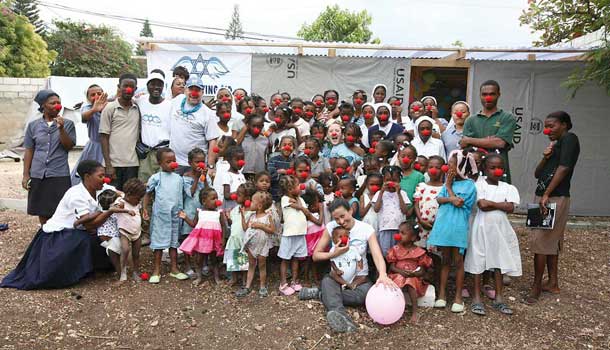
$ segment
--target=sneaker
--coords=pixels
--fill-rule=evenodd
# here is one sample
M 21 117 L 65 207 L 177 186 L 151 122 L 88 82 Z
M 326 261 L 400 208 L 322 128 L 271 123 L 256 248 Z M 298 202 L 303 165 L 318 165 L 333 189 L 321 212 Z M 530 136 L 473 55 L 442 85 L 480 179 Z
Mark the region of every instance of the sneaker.
M 236 291 L 236 297 L 240 298 L 243 297 L 247 296 L 251 291 L 251 289 L 244 287 L 243 287 Z
M 303 288 L 301 284 L 297 282 L 295 282 L 293 281 L 290 286 L 295 292 L 298 292 Z
M 304 300 L 319 299 L 320 290 L 318 288 L 314 287 L 310 288 L 304 287 L 299 292 L 299 298 L 300 300 Z
M 195 278 L 196 274 L 194 270 L 192 269 L 190 269 L 184 273 L 191 279 Z
M 265 287 L 263 287 L 259 289 L 259 295 L 261 298 L 269 296 L 268 295 L 268 289 Z
M 210 276 L 210 270 L 208 266 L 207 265 L 203 266 L 203 267 L 201 271 L 202 276 L 206 277 Z
M 283 284 L 285 285 L 280 285 L 279 290 L 283 295 L 288 296 L 289 296 L 295 293 L 295 290 L 291 288 L 288 284 Z
M 340 333 L 348 333 L 356 331 L 357 329 L 356 325 L 353 323 L 349 317 L 340 312 L 335 310 L 330 310 L 332 311 L 327 312 L 327 316 L 326 316 L 329 327 L 335 332 Z

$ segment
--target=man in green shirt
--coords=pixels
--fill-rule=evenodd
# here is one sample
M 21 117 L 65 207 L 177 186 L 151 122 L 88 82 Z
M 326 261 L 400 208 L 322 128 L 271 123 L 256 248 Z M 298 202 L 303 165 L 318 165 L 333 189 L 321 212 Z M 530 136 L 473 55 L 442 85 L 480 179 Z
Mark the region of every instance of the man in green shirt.
M 500 88 L 498 83 L 493 80 L 488 80 L 483 83 L 480 88 L 480 97 L 483 108 L 478 114 L 467 119 L 464 126 L 463 133 L 463 137 L 460 142 L 461 149 L 471 146 L 485 149 L 489 152 L 497 152 L 504 159 L 505 167 L 505 181 L 509 183 L 511 182 L 508 157 L 508 152 L 513 146 L 513 136 L 516 125 L 516 120 L 513 115 L 497 107 L 498 100 L 500 96 Z

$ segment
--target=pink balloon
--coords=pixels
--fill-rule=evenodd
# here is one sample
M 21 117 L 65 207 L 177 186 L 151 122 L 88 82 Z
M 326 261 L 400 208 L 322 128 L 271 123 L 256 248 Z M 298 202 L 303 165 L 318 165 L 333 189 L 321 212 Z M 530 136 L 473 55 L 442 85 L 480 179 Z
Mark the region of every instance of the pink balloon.
M 365 303 L 367 311 L 371 318 L 376 322 L 383 325 L 389 325 L 398 321 L 403 315 L 405 308 L 405 299 L 402 291 L 398 287 L 390 288 L 379 284 L 370 288 L 367 294 Z

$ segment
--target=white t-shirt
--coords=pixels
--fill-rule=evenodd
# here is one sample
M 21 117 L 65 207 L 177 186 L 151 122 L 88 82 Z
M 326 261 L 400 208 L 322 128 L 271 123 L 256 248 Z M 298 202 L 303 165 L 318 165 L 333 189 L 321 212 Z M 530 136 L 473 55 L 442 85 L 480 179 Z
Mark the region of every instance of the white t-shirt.
M 379 231 L 390 230 L 398 230 L 400 224 L 406 220 L 406 217 L 400 209 L 400 205 L 398 196 L 398 192 L 394 192 L 384 191 L 383 193 L 381 209 L 377 213 L 378 215 Z M 400 190 L 400 194 L 402 197 L 405 204 L 409 205 L 410 201 L 405 191 Z M 373 205 L 379 200 L 379 196 L 381 192 L 377 192 L 373 197 L 372 201 Z
M 299 131 L 300 137 L 309 136 L 310 134 L 310 126 L 308 122 L 301 118 L 299 118 L 294 124 L 297 128 Z
M 64 195 L 58 205 L 54 214 L 42 227 L 43 231 L 48 233 L 60 231 L 64 229 L 74 229 L 74 222 L 82 216 L 98 211 L 99 207 L 96 199 L 92 197 L 83 184 L 81 183 L 70 188 Z
M 193 148 L 198 147 L 208 152 L 208 142 L 219 137 L 220 133 L 216 122 L 217 118 L 213 111 L 203 104 L 197 111 L 189 114 L 183 114 L 181 105 L 186 96 L 182 95 L 184 98 L 176 98 L 173 100 L 172 107 L 170 114 L 170 147 L 175 153 L 178 164 L 182 166 L 188 166 L 188 154 Z M 184 108 L 188 111 L 194 108 L 186 103 Z
M 153 147 L 164 141 L 168 141 L 170 138 L 170 115 L 172 104 L 170 100 L 164 100 L 158 104 L 154 104 L 150 103 L 148 95 L 145 95 L 135 101 L 140 109 L 141 115 L 141 138 L 143 143 L 149 147 Z
M 224 185 L 229 185 L 230 189 L 230 193 L 236 192 L 238 187 L 247 181 L 241 171 L 234 173 L 228 170 L 227 171 L 217 172 L 216 177 L 214 181 L 214 187 L 217 192 L 218 196 L 221 201 L 224 201 Z
M 348 283 L 352 283 L 358 272 L 357 267 L 359 261 L 363 259 L 356 248 L 352 246 L 350 246 L 347 252 L 330 260 L 335 263 L 336 267 L 344 273 L 340 276 Z M 335 247 L 331 248 L 331 252 L 334 251 Z
M 416 136 L 412 141 L 411 144 L 416 148 L 418 156 L 422 155 L 427 157 L 434 156 L 439 156 L 446 160 L 444 144 L 442 140 L 430 137 L 425 144 L 420 138 Z
M 290 202 L 291 198 L 287 196 L 281 196 L 281 205 L 284 223 L 283 226 L 283 236 L 292 236 L 305 235 L 307 232 L 307 220 L 305 214 L 300 210 L 295 209 L 290 207 Z M 308 207 L 304 200 L 300 197 L 297 198 L 301 206 Z
M 350 247 L 354 247 L 361 256 L 363 263 L 363 269 L 357 272 L 356 276 L 367 276 L 369 272 L 368 267 L 368 262 L 366 257 L 368 245 L 368 241 L 371 236 L 375 234 L 375 232 L 372 226 L 359 220 L 354 219 L 354 226 L 350 229 L 349 243 Z M 326 225 L 326 230 L 332 241 L 332 230 L 339 225 L 333 220 Z

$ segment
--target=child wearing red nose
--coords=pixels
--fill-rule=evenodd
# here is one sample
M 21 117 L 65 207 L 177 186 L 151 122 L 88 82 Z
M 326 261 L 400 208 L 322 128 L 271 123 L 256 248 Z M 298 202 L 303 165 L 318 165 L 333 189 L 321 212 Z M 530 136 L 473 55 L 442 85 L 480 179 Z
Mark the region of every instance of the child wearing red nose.
M 222 257 L 224 253 L 223 244 L 223 233 L 227 228 L 226 216 L 221 213 L 218 209 L 219 205 L 218 195 L 214 189 L 210 188 L 206 188 L 200 192 L 199 198 L 203 208 L 197 210 L 195 217 L 191 220 L 182 210 L 178 215 L 190 226 L 194 228 L 189 235 L 179 247 L 186 255 L 196 255 L 197 271 L 201 271 L 204 259 L 210 264 L 213 272 L 214 279 L 216 284 L 220 284 L 219 266 L 221 262 L 217 257 Z M 201 274 L 197 272 L 195 281 L 193 283 L 198 286 L 201 282 Z
M 465 101 L 457 101 L 451 107 L 452 118 L 447 127 L 442 133 L 441 138 L 444 144 L 446 153 L 450 154 L 453 150 L 461 148 L 459 143 L 463 135 L 463 128 L 466 120 L 470 115 L 470 107 Z
M 362 112 L 361 117 L 364 122 L 360 125 L 362 137 L 361 140 L 362 145 L 366 148 L 370 148 L 369 138 L 368 131 L 370 127 L 377 123 L 375 114 L 375 110 L 374 106 L 370 103 L 364 103 L 362 106 Z
M 367 276 L 357 276 L 357 272 L 362 270 L 364 265 L 363 264 L 362 257 L 355 246 L 350 246 L 348 251 L 331 259 L 331 271 L 329 276 L 339 284 L 343 290 L 346 289 L 350 289 L 355 290 L 358 285 L 368 282 Z M 336 226 L 332 232 L 332 245 L 331 252 L 334 251 L 335 247 L 343 247 L 349 244 L 349 231 L 341 226 Z
M 404 129 L 404 123 L 402 117 L 402 104 L 401 100 L 397 97 L 395 96 L 391 96 L 387 101 L 387 102 L 391 107 L 392 120 L 396 123 L 403 126 Z
M 305 101 L 304 103 L 303 110 L 303 114 L 302 119 L 306 121 L 310 126 L 310 127 L 313 126 L 316 121 L 316 107 L 314 103 L 309 101 Z M 312 133 L 310 129 L 310 133 L 313 134 L 313 131 Z
M 340 118 L 334 119 L 339 121 L 344 125 L 348 124 L 353 122 L 354 112 L 354 107 L 351 103 L 347 102 L 342 102 L 340 106 L 339 107 L 339 117 Z
M 244 151 L 245 159 L 245 164 L 242 170 L 243 173 L 246 178 L 251 180 L 256 174 L 266 169 L 267 159 L 267 152 L 269 148 L 269 140 L 262 132 L 264 124 L 263 118 L 255 114 L 254 116 L 248 117 L 246 127 L 242 128 L 238 136 L 237 141 Z
M 298 131 L 301 138 L 304 138 L 310 135 L 310 125 L 307 120 L 304 119 L 305 112 L 304 107 L 304 101 L 300 98 L 296 97 L 290 101 L 290 107 L 292 110 L 292 116 L 290 120 L 290 124 L 297 128 Z
M 432 137 L 434 121 L 431 118 L 424 116 L 418 118 L 414 125 L 416 132 L 415 136 L 411 144 L 417 149 L 418 154 L 428 157 L 436 155 L 446 159 L 446 155 L 443 142 L 439 139 Z
M 419 227 L 410 221 L 400 223 L 399 233 L 395 234 L 394 239 L 398 242 L 388 252 L 386 258 L 388 263 L 390 264 L 388 277 L 400 288 L 405 288 L 410 298 L 412 310 L 412 315 L 410 322 L 413 324 L 417 323 L 418 318 L 417 313 L 418 306 L 417 299 L 425 295 L 428 287 L 423 278 L 427 268 L 432 267 L 432 260 L 427 254 L 425 250 L 415 245 L 415 242 L 419 240 Z
M 231 104 L 224 102 L 218 102 L 216 105 L 216 115 L 218 119 L 217 123 L 221 136 L 228 136 L 233 137 L 233 132 L 228 124 L 231 119 L 232 114 L 231 113 Z
M 312 188 L 307 188 L 301 196 L 307 205 L 307 209 L 310 215 L 306 214 L 307 218 L 307 232 L 306 236 L 307 252 L 307 261 L 305 264 L 303 272 L 305 283 L 309 284 L 313 287 L 320 282 L 319 270 L 318 263 L 314 263 L 311 258 L 316 245 L 325 231 L 323 201 L 324 201 L 323 194 Z M 313 276 L 313 282 L 310 283 L 309 272 L 310 268 Z
M 443 184 L 442 179 L 445 172 L 449 170 L 442 157 L 434 156 L 429 159 L 428 174 L 430 180 L 427 182 L 422 182 L 417 185 L 413 196 L 415 213 L 420 229 L 420 240 L 416 242 L 416 245 L 426 249 L 427 239 L 432 228 L 438 211 L 439 205 L 436 199 L 442 188 Z
M 153 284 L 159 284 L 161 276 L 161 257 L 164 249 L 169 249 L 170 261 L 170 276 L 179 280 L 185 280 L 190 278 L 178 269 L 177 258 L 178 238 L 180 234 L 180 225 L 181 221 L 177 214 L 183 210 L 183 178 L 174 172 L 178 167 L 175 154 L 170 148 L 165 147 L 157 150 L 157 159 L 161 170 L 151 176 L 147 184 L 147 192 L 142 203 L 142 219 L 151 221 L 150 228 L 151 241 L 150 247 L 154 252 L 154 263 L 153 272 L 148 281 Z M 147 212 L 153 191 L 155 198 L 152 208 L 152 216 Z
M 216 175 L 218 182 L 222 185 L 223 189 L 222 195 L 223 199 L 223 204 L 222 209 L 227 212 L 237 205 L 236 201 L 237 197 L 236 191 L 239 186 L 247 181 L 241 170 L 245 166 L 244 151 L 241 146 L 232 146 L 227 149 L 226 158 L 230 166 L 229 170 L 225 172 Z
M 328 157 L 333 158 L 341 157 L 348 160 L 350 166 L 357 167 L 362 160 L 362 158 L 365 154 L 364 150 L 359 145 L 361 137 L 361 132 L 360 127 L 353 123 L 347 123 L 343 131 L 344 136 L 343 138 L 343 142 L 333 146 Z
M 294 124 L 290 123 L 292 116 L 292 109 L 284 105 L 280 105 L 275 109 L 273 123 L 269 127 L 267 132 L 271 146 L 271 152 L 274 153 L 280 152 L 279 145 L 281 139 L 285 136 L 291 136 L 295 138 L 298 146 L 301 142 L 301 138 L 299 130 Z M 292 148 L 296 150 L 296 147 Z
M 352 101 L 354 109 L 354 115 L 353 122 L 360 126 L 364 124 L 365 120 L 363 111 L 363 107 L 367 100 L 367 94 L 362 90 L 356 90 L 352 96 Z
M 335 90 L 326 90 L 323 95 L 324 103 L 324 107 L 318 117 L 318 120 L 324 123 L 328 126 L 336 119 L 340 112 L 338 107 L 339 103 L 339 93 Z
M 246 275 L 245 273 L 248 269 L 248 255 L 243 250 L 243 244 L 245 232 L 241 220 L 242 210 L 246 223 L 254 211 L 251 211 L 252 197 L 257 190 L 252 182 L 247 182 L 240 185 L 236 191 L 237 197 L 236 201 L 238 205 L 233 208 L 227 216 L 227 223 L 230 228 L 230 235 L 226 243 L 223 260 L 226 267 L 227 272 L 231 272 L 231 286 L 238 286 L 240 277 L 242 282 L 242 286 L 246 284 Z
M 324 96 L 320 94 L 317 94 L 312 97 L 311 102 L 314 104 L 315 108 L 315 118 L 317 122 L 324 107 Z
M 335 193 L 339 179 L 338 180 L 337 176 L 333 173 L 324 172 L 319 176 L 318 181 L 322 187 L 324 192 L 324 225 L 333 220 L 332 219 L 331 214 L 329 210 L 329 206 L 331 202 L 335 199 Z
M 382 169 L 382 175 L 384 179 L 384 183 L 380 190 L 375 194 L 372 200 L 374 210 L 378 215 L 379 228 L 378 235 L 379 242 L 383 255 L 385 256 L 394 243 L 393 235 L 398 233 L 400 223 L 406 220 L 406 215 L 408 214 L 410 202 L 406 193 L 400 188 L 399 184 L 401 179 L 402 169 L 396 166 L 387 166 Z
M 294 158 L 294 151 L 296 148 L 296 139 L 291 136 L 285 136 L 281 138 L 279 145 L 279 154 L 272 156 L 269 160 L 267 165 L 269 173 L 271 177 L 271 192 L 274 202 L 278 202 L 281 198 L 279 182 L 282 175 L 287 175 L 290 171 L 287 169 L 292 169 Z
M 352 211 L 352 215 L 355 219 L 360 220 L 359 207 L 359 202 L 358 198 L 353 195 L 356 190 L 356 180 L 353 176 L 349 175 L 345 175 L 340 178 L 338 185 L 338 190 L 335 197 L 340 197 L 348 201 L 348 202 Z
M 280 282 L 279 291 L 284 295 L 288 296 L 300 291 L 302 287 L 298 279 L 299 263 L 300 259 L 307 257 L 307 246 L 305 236 L 307 232 L 307 217 L 312 215 L 307 209 L 307 205 L 300 196 L 301 191 L 298 179 L 292 175 L 285 175 L 280 178 L 279 184 L 282 191 L 281 206 L 283 221 L 283 230 L 278 253 L 278 257 L 282 259 L 280 267 Z M 292 280 L 289 286 L 287 280 L 287 270 L 289 261 L 290 262 L 292 274 Z
M 328 158 L 320 157 L 321 143 L 321 139 L 316 137 L 311 137 L 305 141 L 303 153 L 310 159 L 311 163 L 311 177 L 316 179 L 323 173 L 332 171 L 330 165 Z
M 412 204 L 416 187 L 421 183 L 425 182 L 425 178 L 423 174 L 418 171 L 413 169 L 413 165 L 417 157 L 417 150 L 411 145 L 407 145 L 402 147 L 398 154 L 398 159 L 402 172 L 400 184 L 401 189 L 406 193 Z M 410 207 L 409 213 L 406 215 L 409 217 L 413 215 L 412 207 Z
M 369 141 L 372 145 L 373 140 L 371 138 L 372 134 L 377 131 L 383 131 L 386 135 L 384 139 L 388 140 L 392 140 L 399 134 L 404 132 L 403 126 L 393 122 L 391 116 L 391 106 L 386 103 L 377 103 L 376 113 L 378 124 L 374 125 L 368 129 L 368 133 L 369 137 Z
M 311 177 L 311 163 L 308 157 L 300 156 L 295 158 L 294 163 L 294 175 L 298 178 L 301 185 L 301 194 L 304 194 L 307 188 L 311 188 L 317 191 L 322 195 L 324 194 L 322 186 Z
M 383 184 L 383 178 L 381 174 L 378 171 L 374 172 L 368 172 L 366 176 L 366 180 L 363 187 L 367 188 L 362 194 L 360 198 L 359 205 L 359 213 L 361 218 L 363 222 L 370 224 L 373 228 L 376 233 L 378 230 L 378 216 L 374 209 L 372 208 L 373 204 L 372 200 L 375 195 L 381 188 Z
M 447 120 L 440 116 L 437 106 L 438 106 L 436 98 L 432 96 L 423 96 L 421 101 L 425 108 L 424 113 L 428 116 L 433 119 L 436 125 L 438 125 L 439 130 L 437 131 L 439 134 L 443 132 L 448 124 Z
M 465 271 L 474 275 L 474 293 L 470 311 L 478 315 L 485 315 L 484 305 L 481 300 L 481 274 L 489 269 L 495 272 L 495 297 L 492 307 L 503 314 L 512 315 L 513 311 L 506 303 L 503 297 L 503 275 L 514 276 L 522 276 L 521 259 L 518 240 L 507 215 L 514 211 L 514 207 L 520 203 L 519 191 L 514 186 L 502 181 L 504 172 L 504 160 L 499 154 L 489 154 L 483 161 L 486 177 L 476 183 L 478 209 L 469 236 L 468 248 L 464 263 Z

